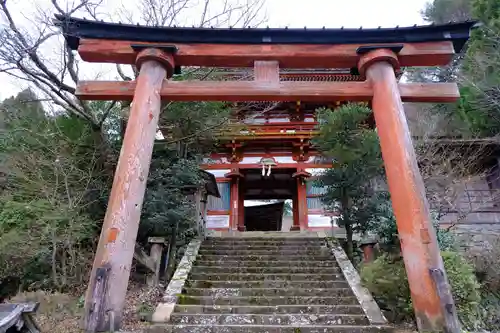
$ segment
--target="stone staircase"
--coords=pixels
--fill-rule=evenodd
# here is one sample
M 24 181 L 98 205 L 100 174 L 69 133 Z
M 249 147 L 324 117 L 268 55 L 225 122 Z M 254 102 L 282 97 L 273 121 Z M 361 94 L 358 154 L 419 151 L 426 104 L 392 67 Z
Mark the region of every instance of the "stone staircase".
M 376 325 L 371 322 L 349 283 L 347 282 L 342 269 L 324 239 L 318 238 L 209 238 L 202 243 L 190 272 L 171 314 L 168 323 L 162 325 L 162 332 L 183 333 L 258 333 L 327 333 L 334 332 L 338 333 L 387 332 L 391 331 L 387 325 Z

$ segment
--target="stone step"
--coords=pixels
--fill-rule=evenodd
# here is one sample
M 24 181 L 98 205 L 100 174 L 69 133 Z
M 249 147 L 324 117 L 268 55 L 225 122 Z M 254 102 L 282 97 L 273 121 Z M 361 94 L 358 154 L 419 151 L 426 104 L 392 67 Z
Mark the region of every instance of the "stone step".
M 178 304 L 183 305 L 261 305 L 265 306 L 280 305 L 357 305 L 359 300 L 354 296 L 325 297 L 309 296 L 257 296 L 227 297 L 223 296 L 219 297 L 207 296 L 192 296 L 183 294 L 178 297 Z
M 200 248 L 200 250 L 232 250 L 261 251 L 288 250 L 293 251 L 297 250 L 298 251 L 315 251 L 328 248 L 320 244 L 315 245 L 307 244 L 277 244 L 273 245 L 259 244 L 234 244 L 230 245 L 226 244 L 219 244 L 211 245 L 203 244 Z
M 249 232 L 234 234 L 232 235 L 240 237 L 226 237 L 227 235 L 231 236 L 230 234 L 226 234 L 222 236 L 214 236 L 208 235 L 206 240 L 236 240 L 240 239 L 247 240 L 245 239 L 262 240 L 314 240 L 323 239 L 316 233 L 292 232 L 260 232 L 262 235 L 258 235 L 259 232 Z M 269 237 L 270 233 L 273 233 L 273 237 Z M 252 237 L 244 237 L 247 235 Z
M 230 267 L 208 266 L 203 266 L 195 265 L 190 272 L 194 273 L 202 273 L 206 274 L 215 273 L 248 274 L 257 274 L 255 273 L 264 274 L 282 274 L 286 273 L 293 274 L 297 273 L 304 274 L 330 274 L 341 273 L 341 269 L 338 267 Z
M 198 253 L 202 255 L 216 255 L 239 256 L 244 256 L 249 255 L 253 256 L 270 255 L 293 256 L 297 255 L 306 256 L 315 256 L 320 255 L 327 256 L 330 254 L 330 250 L 328 248 L 314 249 L 302 249 L 298 248 L 293 250 L 281 250 L 277 248 L 273 250 L 246 250 L 234 249 L 226 250 L 214 248 L 210 250 L 204 249 L 200 249 Z
M 257 274 L 249 274 L 251 273 L 244 274 L 222 273 L 205 274 L 203 273 L 190 273 L 190 279 L 193 280 L 226 281 L 262 281 L 267 280 L 290 281 L 314 281 L 337 280 L 345 280 L 344 276 L 340 273 L 328 274 Z
M 321 236 L 319 238 L 317 234 L 313 235 L 299 234 L 298 233 L 286 232 L 275 233 L 274 235 L 266 234 L 258 235 L 255 233 L 251 234 L 247 232 L 243 234 L 241 233 L 237 235 L 239 237 L 207 237 L 206 241 L 209 242 L 232 242 L 230 241 L 236 242 L 240 241 L 261 242 L 271 241 L 272 242 L 310 242 L 321 241 L 325 239 Z
M 338 267 L 338 263 L 332 257 L 330 260 L 326 260 L 296 261 L 279 261 L 275 260 L 263 261 L 253 261 L 249 260 L 245 261 L 225 260 L 212 261 L 204 260 L 197 260 L 195 263 L 196 266 L 208 266 L 231 267 L 296 267 Z
M 369 325 L 370 323 L 365 315 L 326 314 L 270 314 L 266 315 L 258 314 L 195 314 L 173 313 L 170 318 L 170 323 L 175 324 L 215 325 Z
M 344 280 L 335 280 L 313 281 L 275 281 L 271 280 L 261 281 L 218 281 L 188 280 L 184 286 L 194 288 L 349 288 L 348 282 Z
M 315 255 L 309 255 L 297 254 L 293 255 L 279 254 L 251 255 L 253 254 L 245 255 L 218 255 L 198 254 L 197 260 L 204 261 L 226 261 L 224 260 L 233 261 L 298 261 L 331 261 L 335 262 L 335 258 L 331 254 L 323 255 L 319 253 Z
M 363 326 L 349 325 L 321 326 L 317 325 L 311 326 L 289 325 L 290 326 L 272 325 L 214 325 L 210 326 L 202 325 L 188 325 L 180 324 L 178 325 L 171 325 L 157 326 L 152 329 L 151 333 L 383 333 L 394 332 L 393 328 L 389 326 Z
M 291 314 L 347 314 L 364 315 L 364 312 L 360 305 L 356 304 L 357 305 L 291 305 L 269 306 L 263 306 L 249 305 L 239 306 L 209 305 L 205 306 L 201 305 L 176 305 L 174 312 L 179 313 L 186 313 L 199 314 L 203 313 L 212 314 Z
M 184 294 L 192 296 L 230 297 L 262 296 L 319 296 L 337 297 L 354 296 L 352 290 L 348 288 L 336 288 L 332 289 L 320 288 L 213 288 L 209 289 L 197 288 L 184 288 Z

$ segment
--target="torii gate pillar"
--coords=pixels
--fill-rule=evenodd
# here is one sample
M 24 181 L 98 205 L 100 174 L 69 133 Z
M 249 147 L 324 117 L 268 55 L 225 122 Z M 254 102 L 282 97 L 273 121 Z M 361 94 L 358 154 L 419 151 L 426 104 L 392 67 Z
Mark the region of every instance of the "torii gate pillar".
M 435 231 L 432 223 L 423 180 L 419 170 L 394 70 L 399 67 L 398 58 L 393 51 L 386 49 L 377 49 L 362 55 L 358 68 L 371 84 L 374 92 L 372 105 L 381 147 L 393 208 L 397 223 L 398 231 L 419 332 L 458 332 L 459 325 L 454 304 L 442 261 Z M 439 273 L 442 278 L 435 282 L 430 271 Z
M 169 54 L 157 49 L 149 48 L 139 52 L 136 61 L 136 65 L 140 72 L 137 82 L 128 122 L 115 174 L 112 188 L 86 295 L 85 304 L 85 316 L 84 327 L 87 332 L 120 330 L 122 315 L 140 218 L 160 111 L 161 105 L 160 91 L 164 80 L 172 75 L 174 66 L 173 57 Z

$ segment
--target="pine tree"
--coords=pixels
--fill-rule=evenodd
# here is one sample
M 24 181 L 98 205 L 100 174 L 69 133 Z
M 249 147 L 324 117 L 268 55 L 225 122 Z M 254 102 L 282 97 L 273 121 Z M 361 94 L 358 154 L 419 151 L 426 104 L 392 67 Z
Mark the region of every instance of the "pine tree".
M 323 202 L 328 211 L 337 211 L 340 215 L 338 221 L 339 225 L 345 228 L 347 240 L 346 252 L 352 260 L 353 254 L 353 235 L 355 231 L 364 231 L 367 227 L 371 216 L 376 213 L 377 207 L 376 198 L 370 185 L 371 180 L 383 174 L 382 162 L 378 136 L 375 130 L 370 127 L 367 121 L 371 114 L 371 110 L 359 104 L 349 104 L 334 110 L 326 109 L 318 110 L 319 126 L 320 133 L 315 139 L 315 145 L 324 155 L 334 159 L 334 166 L 321 175 L 318 181 L 320 186 L 325 187 L 326 192 L 323 197 Z

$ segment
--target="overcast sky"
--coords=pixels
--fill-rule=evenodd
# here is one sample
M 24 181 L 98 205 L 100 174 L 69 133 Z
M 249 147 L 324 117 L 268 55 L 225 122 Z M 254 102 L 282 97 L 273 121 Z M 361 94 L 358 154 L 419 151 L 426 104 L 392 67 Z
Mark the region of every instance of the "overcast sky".
M 265 24 L 271 27 L 282 27 L 286 26 L 293 27 L 329 27 L 334 28 L 343 26 L 348 27 L 378 27 L 406 26 L 424 23 L 419 13 L 429 0 L 305 0 L 266 0 L 265 9 L 269 21 Z M 14 95 L 24 86 L 0 73 L 0 100 Z M 12 11 L 17 11 L 18 16 L 22 13 L 26 15 L 34 5 L 50 6 L 50 0 L 8 0 L 8 3 L 14 4 Z M 104 0 L 111 8 L 121 1 L 126 4 L 127 0 Z

